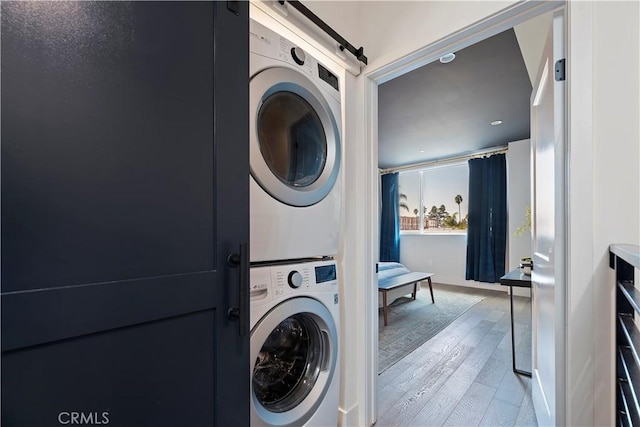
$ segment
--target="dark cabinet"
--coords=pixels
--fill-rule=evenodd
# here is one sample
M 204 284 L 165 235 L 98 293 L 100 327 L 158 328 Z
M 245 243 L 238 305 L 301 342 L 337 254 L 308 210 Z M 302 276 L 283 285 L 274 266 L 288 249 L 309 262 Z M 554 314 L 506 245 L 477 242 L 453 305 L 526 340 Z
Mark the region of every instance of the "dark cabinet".
M 617 426 L 627 426 L 640 425 L 640 405 L 638 399 L 640 391 L 640 332 L 636 324 L 636 316 L 640 314 L 640 291 L 635 286 L 635 279 L 636 270 L 640 268 L 640 246 L 616 244 L 610 246 L 610 267 L 615 269 L 616 283 L 616 364 Z

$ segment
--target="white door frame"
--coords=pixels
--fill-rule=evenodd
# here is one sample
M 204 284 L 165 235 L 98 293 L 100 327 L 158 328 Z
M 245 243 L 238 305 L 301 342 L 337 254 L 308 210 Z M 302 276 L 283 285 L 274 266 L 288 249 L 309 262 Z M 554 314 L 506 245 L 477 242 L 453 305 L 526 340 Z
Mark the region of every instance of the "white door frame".
M 566 124 L 565 195 L 565 211 L 572 221 L 567 223 L 565 309 L 566 360 L 560 362 L 566 367 L 563 377 L 558 382 L 557 396 L 561 396 L 558 407 L 559 421 L 564 418 L 566 425 L 593 425 L 594 392 L 593 355 L 593 340 L 590 330 L 579 324 L 594 316 L 590 305 L 577 303 L 586 300 L 593 301 L 593 290 L 590 284 L 591 275 L 585 265 L 591 265 L 593 242 L 593 218 L 592 199 L 593 179 L 590 173 L 593 161 L 592 138 L 592 97 L 593 79 L 592 72 L 593 40 L 591 19 L 593 7 L 590 2 L 522 1 L 378 69 L 367 72 L 361 79 L 362 101 L 364 105 L 364 158 L 370 206 L 361 207 L 369 218 L 365 232 L 365 246 L 371 249 L 365 253 L 365 265 L 374 265 L 377 259 L 379 237 L 378 184 L 377 86 L 385 82 L 437 59 L 446 52 L 460 50 L 546 12 L 565 6 L 565 41 L 567 49 L 567 75 L 568 87 Z M 371 425 L 377 418 L 377 387 L 378 315 L 377 296 L 374 286 L 365 286 L 366 315 L 364 329 L 366 336 L 366 347 L 362 349 L 366 370 L 360 386 L 365 389 L 363 407 L 366 425 Z M 364 274 L 365 283 L 371 283 L 376 277 L 368 270 Z M 615 395 L 611 386 L 605 393 L 612 403 Z

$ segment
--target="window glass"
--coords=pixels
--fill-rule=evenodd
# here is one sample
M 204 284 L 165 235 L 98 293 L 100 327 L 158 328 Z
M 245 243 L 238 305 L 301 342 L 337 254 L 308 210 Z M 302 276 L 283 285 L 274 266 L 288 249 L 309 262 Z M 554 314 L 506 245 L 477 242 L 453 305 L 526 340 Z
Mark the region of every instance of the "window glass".
M 468 197 L 468 182 L 469 178 L 468 165 L 464 164 L 425 169 L 422 173 L 422 197 L 424 209 L 424 222 L 423 226 L 424 232 L 465 231 L 467 227 Z
M 404 172 L 399 174 L 398 179 L 400 196 L 399 201 L 400 230 L 420 230 L 420 213 L 419 209 L 421 205 L 420 196 L 420 171 L 413 172 Z
M 466 232 L 468 219 L 468 183 L 469 175 L 467 162 L 459 165 L 433 167 L 417 171 L 403 172 L 399 173 L 399 189 L 400 193 L 398 205 L 401 231 L 418 231 L 426 233 L 459 232 Z

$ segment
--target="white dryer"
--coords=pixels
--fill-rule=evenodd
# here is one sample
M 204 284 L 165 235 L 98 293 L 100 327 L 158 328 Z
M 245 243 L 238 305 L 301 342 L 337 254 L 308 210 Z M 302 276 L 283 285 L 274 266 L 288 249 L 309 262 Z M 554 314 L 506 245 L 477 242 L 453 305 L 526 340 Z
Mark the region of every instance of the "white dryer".
M 339 313 L 338 286 L 336 262 L 331 260 L 272 266 L 254 267 L 250 269 L 251 383 L 251 426 L 336 426 L 338 418 L 339 380 Z
M 291 260 L 335 255 L 338 250 L 342 191 L 341 144 L 341 104 L 338 78 L 315 59 L 286 39 L 251 19 L 250 24 L 250 243 L 250 261 L 257 262 Z

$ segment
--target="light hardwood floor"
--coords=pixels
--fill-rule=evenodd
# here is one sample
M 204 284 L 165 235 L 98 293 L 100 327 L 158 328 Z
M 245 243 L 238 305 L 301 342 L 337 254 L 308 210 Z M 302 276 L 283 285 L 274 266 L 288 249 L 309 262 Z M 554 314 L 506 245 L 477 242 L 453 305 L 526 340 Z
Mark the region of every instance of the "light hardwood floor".
M 383 373 L 378 378 L 378 420 L 375 426 L 537 426 L 531 398 L 531 379 L 512 372 L 509 297 L 505 292 L 460 288 L 460 292 L 481 294 L 487 297 L 472 307 L 438 334 Z M 531 353 L 530 304 L 528 298 L 514 297 L 514 313 L 516 337 L 516 356 L 518 368 L 531 371 Z

